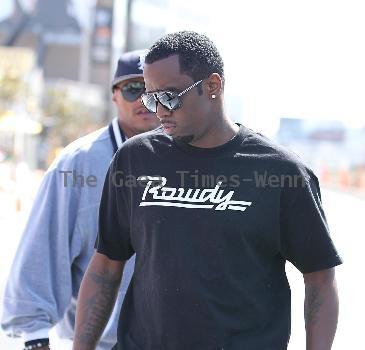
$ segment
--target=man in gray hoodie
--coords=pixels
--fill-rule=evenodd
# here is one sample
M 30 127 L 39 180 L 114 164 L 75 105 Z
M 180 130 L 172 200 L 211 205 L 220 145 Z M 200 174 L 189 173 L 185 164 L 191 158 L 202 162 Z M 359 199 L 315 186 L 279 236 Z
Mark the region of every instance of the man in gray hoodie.
M 154 114 L 147 111 L 140 101 L 140 96 L 144 91 L 143 68 L 144 51 L 136 51 L 123 54 L 119 60 L 112 84 L 113 98 L 118 114 L 109 125 L 75 141 L 66 147 L 46 172 L 35 200 L 11 269 L 4 296 L 1 327 L 10 336 L 23 336 L 26 349 L 49 349 L 49 331 L 55 324 L 59 338 L 72 339 L 74 330 L 76 301 L 81 281 L 90 259 L 94 252 L 94 245 L 98 229 L 98 211 L 104 179 L 110 162 L 114 154 L 125 140 L 137 134 L 153 129 L 159 125 L 158 120 Z M 97 350 L 109 350 L 116 342 L 117 317 L 134 268 L 133 257 L 126 267 L 115 310 L 104 332 Z

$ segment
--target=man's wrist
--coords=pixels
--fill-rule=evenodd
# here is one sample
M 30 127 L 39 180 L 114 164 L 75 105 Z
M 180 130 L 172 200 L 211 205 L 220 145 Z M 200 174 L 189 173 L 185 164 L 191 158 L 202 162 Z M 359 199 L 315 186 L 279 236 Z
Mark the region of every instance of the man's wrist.
M 23 332 L 22 335 L 23 340 L 26 344 L 26 342 L 41 339 L 49 339 L 49 335 L 50 327 L 44 327 L 46 328 L 39 329 L 35 331 L 29 332 Z

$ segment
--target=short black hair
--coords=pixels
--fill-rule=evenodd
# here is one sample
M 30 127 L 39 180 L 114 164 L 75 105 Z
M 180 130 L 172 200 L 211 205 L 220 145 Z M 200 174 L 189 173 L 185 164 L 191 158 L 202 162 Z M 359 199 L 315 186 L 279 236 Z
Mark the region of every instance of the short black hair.
M 177 54 L 179 58 L 180 70 L 181 73 L 189 75 L 196 81 L 207 78 L 213 73 L 218 73 L 224 81 L 224 66 L 222 58 L 213 42 L 205 35 L 192 31 L 178 31 L 180 32 L 171 33 L 164 36 L 154 43 L 145 57 L 145 63 L 150 64 L 173 55 Z

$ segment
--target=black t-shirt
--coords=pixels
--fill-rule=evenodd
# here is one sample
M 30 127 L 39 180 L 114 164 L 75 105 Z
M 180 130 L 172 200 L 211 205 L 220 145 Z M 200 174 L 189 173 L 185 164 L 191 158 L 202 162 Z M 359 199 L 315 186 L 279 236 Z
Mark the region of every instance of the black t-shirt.
M 341 261 L 331 240 L 322 206 L 317 178 L 296 156 L 244 126 L 240 126 L 240 130 L 230 141 L 216 148 L 204 149 L 174 141 L 160 129 L 134 137 L 126 142 L 113 159 L 104 186 L 100 210 L 100 220 L 97 251 L 115 260 L 126 260 L 136 252 L 135 271 L 121 310 L 118 332 L 118 350 L 282 350 L 287 348 L 290 331 L 290 291 L 285 272 L 285 261 L 290 260 L 303 274 L 339 265 Z

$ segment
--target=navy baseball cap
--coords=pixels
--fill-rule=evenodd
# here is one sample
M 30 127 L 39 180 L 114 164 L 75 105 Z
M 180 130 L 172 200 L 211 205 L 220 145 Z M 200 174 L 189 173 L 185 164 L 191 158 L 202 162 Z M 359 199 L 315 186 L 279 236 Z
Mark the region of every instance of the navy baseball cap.
M 138 50 L 134 51 L 127 52 L 122 54 L 118 61 L 117 68 L 111 86 L 112 88 L 117 84 L 125 80 L 138 77 L 143 77 L 143 71 L 144 59 L 147 53 L 147 50 Z

